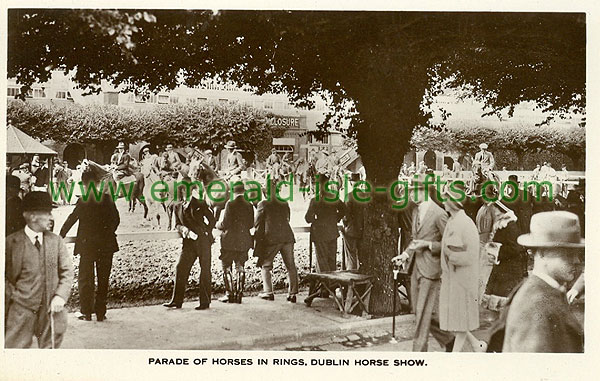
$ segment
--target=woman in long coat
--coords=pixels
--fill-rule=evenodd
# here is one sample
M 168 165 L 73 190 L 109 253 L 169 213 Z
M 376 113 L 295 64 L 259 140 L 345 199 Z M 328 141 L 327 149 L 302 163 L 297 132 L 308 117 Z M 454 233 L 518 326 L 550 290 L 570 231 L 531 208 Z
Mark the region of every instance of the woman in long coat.
M 442 274 L 441 283 L 439 312 L 440 326 L 442 330 L 454 332 L 455 336 L 454 352 L 461 351 L 467 339 L 475 350 L 483 350 L 485 345 L 475 338 L 471 331 L 479 328 L 479 305 L 478 301 L 479 277 L 479 235 L 475 224 L 466 214 L 463 208 L 465 190 L 461 183 L 454 183 L 446 190 L 444 208 L 450 215 L 442 238 L 441 259 Z M 457 191 L 462 188 L 463 196 Z

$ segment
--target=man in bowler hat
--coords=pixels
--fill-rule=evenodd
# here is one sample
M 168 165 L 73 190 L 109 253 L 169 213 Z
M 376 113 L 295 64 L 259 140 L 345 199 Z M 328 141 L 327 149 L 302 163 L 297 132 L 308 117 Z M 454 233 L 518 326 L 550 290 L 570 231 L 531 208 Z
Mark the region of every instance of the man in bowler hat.
M 26 195 L 23 200 L 23 216 L 27 225 L 6 238 L 5 277 L 5 348 L 31 348 L 34 335 L 40 348 L 58 348 L 62 342 L 67 325 L 67 315 L 64 306 L 70 294 L 73 277 L 73 268 L 70 255 L 62 238 L 49 230 L 52 217 L 52 202 L 48 193 L 35 191 Z

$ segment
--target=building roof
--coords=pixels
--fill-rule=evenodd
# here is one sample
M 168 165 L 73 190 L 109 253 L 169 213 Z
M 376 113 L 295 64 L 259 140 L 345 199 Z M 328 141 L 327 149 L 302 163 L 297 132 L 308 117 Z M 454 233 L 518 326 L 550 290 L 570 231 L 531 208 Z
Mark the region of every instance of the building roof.
M 29 154 L 52 155 L 57 155 L 56 152 L 40 143 L 39 141 L 31 137 L 14 126 L 9 125 L 7 128 L 7 142 L 6 149 L 8 154 Z

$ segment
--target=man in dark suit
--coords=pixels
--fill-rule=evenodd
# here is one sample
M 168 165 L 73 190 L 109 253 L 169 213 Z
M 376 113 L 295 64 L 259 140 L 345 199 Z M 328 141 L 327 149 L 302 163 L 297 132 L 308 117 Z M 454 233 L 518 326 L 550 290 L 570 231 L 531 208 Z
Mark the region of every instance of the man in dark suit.
M 269 200 L 265 199 L 258 204 L 258 208 L 255 220 L 255 235 L 256 239 L 255 256 L 259 257 L 257 265 L 261 268 L 261 272 L 263 284 L 263 292 L 259 295 L 262 299 L 269 300 L 274 300 L 272 277 L 273 262 L 276 255 L 281 253 L 284 264 L 288 272 L 288 295 L 287 300 L 292 303 L 296 303 L 296 296 L 298 292 L 298 278 L 297 269 L 294 260 L 294 246 L 295 240 L 293 231 L 290 225 L 290 209 L 287 201 L 280 201 L 275 196 Z M 274 195 L 276 190 L 275 181 L 271 185 L 271 195 Z
M 81 197 L 77 202 L 73 211 L 67 218 L 60 231 L 60 235 L 64 238 L 75 223 L 79 221 L 74 253 L 80 255 L 78 282 L 80 301 L 80 320 L 90 321 L 92 313 L 95 313 L 98 321 L 104 321 L 106 316 L 106 303 L 113 256 L 119 249 L 115 234 L 120 222 L 119 213 L 109 193 L 103 193 L 98 201 L 92 196 L 85 202 Z M 83 173 L 82 182 L 86 188 L 94 186 L 92 173 Z M 97 277 L 97 288 L 94 294 L 96 287 L 94 277 L 95 272 Z
M 365 203 L 356 200 L 351 194 L 345 204 L 346 213 L 343 218 L 344 229 L 343 232 L 343 240 L 346 268 L 349 270 L 359 270 L 360 264 L 358 253 L 359 246 L 362 239 L 364 226 L 364 215 Z M 350 180 L 352 190 L 354 189 L 356 182 L 360 180 L 360 177 L 358 173 L 353 173 Z
M 224 211 L 222 220 L 218 222 L 217 228 L 223 231 L 220 241 L 221 245 L 221 257 L 226 294 L 220 301 L 232 303 L 241 303 L 244 289 L 245 277 L 245 263 L 248 258 L 248 250 L 253 247 L 253 241 L 250 230 L 254 225 L 254 212 L 253 207 L 244 197 L 244 186 L 241 182 L 233 187 L 233 193 L 234 199 L 227 202 Z M 236 273 L 235 281 L 232 272 L 232 266 L 235 261 Z
M 114 177 L 115 181 L 119 181 L 125 177 L 133 174 L 131 166 L 131 161 L 132 159 L 130 155 L 126 150 L 124 142 L 119 142 L 116 148 L 116 152 L 111 156 L 111 165 L 115 166 Z
M 411 229 L 412 240 L 407 250 L 414 251 L 414 261 L 411 279 L 411 287 L 410 294 L 412 307 L 415 314 L 416 331 L 413 341 L 413 352 L 427 352 L 430 332 L 445 350 L 451 349 L 453 337 L 450 333 L 442 331 L 439 327 L 438 313 L 439 303 L 439 292 L 441 284 L 441 270 L 440 257 L 442 236 L 448 219 L 447 213 L 433 201 L 431 192 L 425 183 L 425 177 L 431 176 L 430 182 L 433 183 L 433 175 L 422 175 L 416 180 L 411 189 L 411 199 L 417 204 L 413 211 Z M 402 262 L 408 259 L 408 255 L 406 251 L 396 258 Z
M 5 236 L 7 237 L 11 234 L 25 227 L 25 222 L 23 215 L 22 201 L 19 196 L 20 190 L 20 180 L 18 177 L 11 175 L 7 175 L 6 180 L 6 201 Z
M 569 307 L 566 295 L 566 285 L 574 280 L 578 273 L 580 262 L 579 258 L 585 247 L 584 241 L 581 237 L 578 217 L 572 213 L 564 211 L 536 213 L 531 220 L 530 233 L 519 236 L 518 243 L 523 246 L 531 248 L 534 252 L 534 267 L 529 277 L 515 293 L 506 313 L 505 333 L 502 351 L 507 352 L 537 352 L 576 353 L 583 352 L 583 329 Z
M 64 306 L 70 295 L 73 276 L 73 268 L 70 255 L 62 238 L 49 231 L 51 217 L 52 203 L 48 193 L 34 191 L 25 196 L 23 202 L 23 216 L 27 225 L 6 238 L 5 267 L 5 348 L 31 348 L 33 336 L 37 337 L 38 348 L 59 348 L 67 327 L 67 316 Z
M 334 201 L 328 201 L 324 198 L 330 199 L 335 198 L 334 194 L 325 190 L 325 185 L 328 177 L 321 175 L 319 180 L 320 182 L 320 196 L 311 199 L 308 210 L 305 215 L 306 222 L 311 224 L 311 238 L 315 245 L 316 255 L 316 272 L 336 271 L 337 266 L 336 262 L 337 246 L 337 239 L 339 235 L 337 224 L 345 214 L 345 207 L 342 201 L 338 199 Z
M 199 283 L 199 297 L 200 303 L 196 310 L 208 309 L 211 301 L 211 246 L 214 241 L 212 231 L 215 225 L 215 218 L 205 201 L 197 199 L 197 190 L 193 190 L 191 199 L 175 204 L 176 228 L 183 237 L 182 251 L 176 267 L 174 288 L 171 301 L 163 305 L 169 308 L 181 308 L 190 271 L 197 257 L 201 268 Z

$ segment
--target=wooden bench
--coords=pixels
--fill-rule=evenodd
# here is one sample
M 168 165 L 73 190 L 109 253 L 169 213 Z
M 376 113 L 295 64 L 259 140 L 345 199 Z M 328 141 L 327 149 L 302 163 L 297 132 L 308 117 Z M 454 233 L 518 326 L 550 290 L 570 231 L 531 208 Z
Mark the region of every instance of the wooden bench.
M 309 295 L 304 301 L 309 308 L 314 298 L 318 297 L 323 292 L 328 292 L 333 298 L 338 308 L 344 316 L 348 315 L 358 306 L 363 316 L 369 316 L 369 304 L 371 292 L 373 285 L 372 280 L 372 276 L 356 273 L 355 271 L 331 271 L 333 272 L 313 273 L 307 274 L 305 279 L 309 284 Z M 341 289 L 342 298 L 340 300 L 335 291 L 337 287 Z

